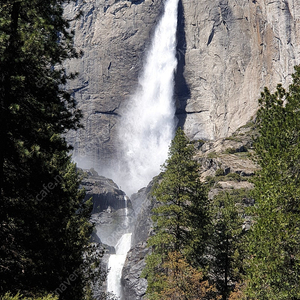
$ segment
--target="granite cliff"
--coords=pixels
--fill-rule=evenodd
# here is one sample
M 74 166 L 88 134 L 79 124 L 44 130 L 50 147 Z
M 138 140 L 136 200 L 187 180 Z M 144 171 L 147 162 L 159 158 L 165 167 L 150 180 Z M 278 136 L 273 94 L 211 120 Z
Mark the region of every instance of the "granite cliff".
M 202 138 L 212 140 L 227 136 L 249 120 L 255 113 L 257 106 L 257 100 L 263 87 L 267 85 L 272 89 L 280 82 L 285 86 L 290 82 L 293 65 L 300 63 L 300 3 L 294 0 L 202 0 L 180 0 L 178 18 L 178 66 L 175 85 L 177 116 L 191 140 Z M 108 168 L 112 160 L 116 158 L 118 143 L 116 136 L 119 119 L 128 99 L 136 88 L 144 57 L 150 42 L 150 38 L 163 9 L 163 0 L 135 0 L 130 1 L 120 0 L 78 0 L 65 6 L 66 17 L 71 20 L 81 9 L 83 17 L 71 22 L 71 29 L 75 30 L 75 45 L 85 53 L 81 59 L 68 62 L 67 69 L 79 71 L 79 77 L 67 87 L 72 90 L 84 115 L 83 124 L 86 128 L 68 135 L 68 140 L 74 147 L 74 154 L 84 167 L 90 167 L 91 163 Z
M 244 1 L 228 0 L 208 1 L 182 0 L 183 12 L 183 17 L 186 44 L 185 57 L 185 66 L 183 74 L 189 88 L 190 94 L 185 101 L 181 97 L 181 104 L 185 109 L 183 114 L 187 114 L 184 126 L 185 130 L 192 139 L 201 138 L 214 139 L 227 136 L 232 133 L 240 126 L 246 123 L 257 110 L 257 100 L 264 86 L 269 86 L 272 90 L 280 81 L 285 86 L 290 82 L 293 66 L 298 63 L 300 58 L 299 22 L 300 10 L 300 3 L 293 0 L 248 0 Z

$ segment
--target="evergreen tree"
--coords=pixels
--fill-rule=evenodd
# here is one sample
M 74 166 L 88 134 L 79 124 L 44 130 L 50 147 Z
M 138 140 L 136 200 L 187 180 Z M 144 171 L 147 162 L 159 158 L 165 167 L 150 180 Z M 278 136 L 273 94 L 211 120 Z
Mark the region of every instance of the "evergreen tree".
M 196 265 L 201 263 L 206 236 L 206 228 L 208 221 L 207 196 L 199 179 L 199 165 L 193 158 L 195 151 L 194 147 L 189 142 L 182 129 L 179 128 L 170 146 L 168 159 L 163 166 L 163 172 L 162 177 L 159 183 L 155 188 L 153 194 L 156 198 L 158 202 L 158 206 L 153 211 L 154 230 L 155 234 L 149 238 L 148 245 L 152 247 L 152 253 L 146 259 L 147 265 L 142 274 L 147 277 L 148 283 L 148 287 L 147 292 L 150 299 L 155 299 L 160 293 L 164 284 L 158 275 L 163 274 L 168 271 L 163 267 L 163 263 L 167 261 L 169 253 L 177 252 L 187 256 L 189 263 Z
M 248 281 L 248 296 L 252 299 L 300 299 L 300 187 L 300 109 L 300 67 L 296 66 L 293 76 L 293 82 L 289 87 L 288 93 L 279 84 L 275 93 L 271 94 L 266 87 L 260 98 L 260 108 L 257 115 L 257 123 L 259 134 L 254 144 L 258 163 L 262 167 L 255 180 L 254 196 L 256 204 L 253 210 L 253 216 L 255 223 L 252 228 L 249 240 Z
M 9 293 L 8 293 L 1 297 L 0 295 L 0 300 L 58 300 L 58 297 L 56 296 L 48 295 L 44 297 L 34 298 L 24 298 L 19 294 L 15 294 L 17 295 L 13 296 Z
M 212 231 L 211 242 L 211 246 L 209 249 L 209 254 L 212 258 L 210 271 L 212 274 L 218 290 L 223 300 L 227 300 L 234 288 L 234 284 L 242 280 L 243 270 L 243 261 L 245 254 L 243 239 L 245 232 L 242 227 L 243 221 L 241 215 L 243 211 L 239 211 L 235 201 L 228 193 L 220 193 L 213 199 L 211 206 Z
M 72 46 L 72 34 L 68 30 L 68 23 L 63 17 L 63 0 L 2 0 L 0 9 L 0 174 L 0 296 L 9 291 L 15 293 L 19 291 L 26 296 L 32 296 L 55 292 L 59 294 L 60 299 L 83 299 L 86 282 L 83 254 L 88 250 L 88 241 L 92 228 L 89 222 L 89 205 L 83 203 L 84 192 L 79 190 L 80 179 L 68 153 L 70 149 L 63 136 L 68 130 L 80 128 L 80 113 L 73 98 L 61 88 L 73 75 L 67 75 L 62 65 L 64 60 L 79 57 Z
M 216 296 L 216 290 L 215 286 L 211 285 L 208 280 L 204 280 L 203 272 L 191 266 L 182 255 L 177 252 L 168 254 L 167 260 L 162 266 L 167 270 L 167 274 L 163 274 L 160 279 L 164 284 L 162 290 L 159 295 L 161 299 L 168 300 L 188 300 L 209 299 L 220 300 L 222 296 Z

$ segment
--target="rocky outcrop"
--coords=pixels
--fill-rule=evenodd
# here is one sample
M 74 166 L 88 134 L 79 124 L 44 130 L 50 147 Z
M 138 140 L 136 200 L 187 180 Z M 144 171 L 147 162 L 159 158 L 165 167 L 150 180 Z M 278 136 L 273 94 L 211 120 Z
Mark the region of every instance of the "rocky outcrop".
M 257 135 L 255 125 L 253 122 L 248 122 L 246 125 L 240 128 L 229 137 L 217 139 L 216 141 L 208 141 L 199 145 L 195 159 L 198 160 L 202 167 L 201 176 L 203 182 L 207 176 L 215 176 L 217 171 L 222 169 L 225 175 L 232 173 L 239 175 L 246 178 L 253 176 L 258 167 L 253 160 L 251 156 L 253 152 L 253 136 Z
M 107 253 L 114 253 L 115 251 L 113 247 L 119 239 L 124 233 L 130 232 L 135 220 L 135 215 L 130 199 L 125 194 L 112 180 L 100 175 L 93 169 L 88 170 L 78 169 L 79 172 L 83 178 L 80 186 L 85 189 L 86 193 L 85 200 L 92 198 L 93 208 L 91 218 L 91 222 L 95 225 L 95 229 L 92 235 L 92 241 L 96 243 L 103 243 Z
M 135 216 L 133 209 L 119 209 L 115 211 L 109 209 L 100 213 L 93 214 L 91 217 L 91 221 L 95 226 L 97 236 L 100 238 L 101 242 L 107 245 L 111 246 L 115 246 L 122 235 L 131 231 L 132 226 L 134 222 Z
M 81 184 L 86 192 L 85 200 L 92 198 L 93 204 L 93 209 L 92 214 L 103 212 L 105 210 L 112 211 L 120 209 L 123 209 L 127 207 L 132 208 L 131 202 L 125 194 L 112 180 L 107 178 L 103 176 L 99 176 L 97 172 L 92 169 L 90 170 L 83 170 L 85 179 L 84 177 Z
M 178 44 L 178 70 L 176 76 L 176 93 L 177 115 L 187 134 L 193 139 L 205 138 L 210 140 L 227 136 L 249 120 L 256 111 L 258 98 L 263 87 L 268 86 L 272 89 L 280 82 L 286 85 L 290 82 L 294 64 L 300 63 L 300 3 L 293 0 L 248 0 L 244 1 L 228 0 L 179 0 Z M 70 23 L 75 31 L 75 46 L 84 51 L 83 58 L 68 62 L 66 66 L 68 70 L 75 70 L 79 72 L 79 77 L 67 87 L 72 90 L 77 101 L 84 114 L 84 129 L 68 134 L 68 140 L 74 147 L 74 154 L 81 165 L 90 167 L 92 162 L 97 167 L 101 166 L 101 170 L 109 169 L 115 158 L 118 147 L 117 132 L 120 117 L 129 97 L 137 87 L 138 77 L 150 38 L 163 9 L 163 0 L 142 0 L 136 1 L 114 0 L 80 0 L 66 5 L 65 10 L 66 17 L 71 20 L 81 9 L 83 17 Z
M 152 225 L 152 221 L 150 217 L 151 215 L 151 210 L 153 209 L 155 202 L 151 193 L 154 183 L 157 179 L 152 180 L 147 187 L 142 189 L 137 193 L 132 195 L 131 200 L 132 198 L 133 205 L 136 215 L 135 224 L 133 229 L 132 240 L 132 245 L 134 246 L 138 244 L 138 243 L 142 243 L 146 242 L 151 233 Z

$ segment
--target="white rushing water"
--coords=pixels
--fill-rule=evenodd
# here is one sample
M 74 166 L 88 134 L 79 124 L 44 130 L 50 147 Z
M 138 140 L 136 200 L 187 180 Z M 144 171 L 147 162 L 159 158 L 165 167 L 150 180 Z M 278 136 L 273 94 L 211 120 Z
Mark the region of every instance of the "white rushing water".
M 169 145 L 174 135 L 176 123 L 175 118 L 175 106 L 173 97 L 174 91 L 174 74 L 177 66 L 176 51 L 176 40 L 178 4 L 178 0 L 166 0 L 164 13 L 156 28 L 149 52 L 147 54 L 143 72 L 139 80 L 139 86 L 135 94 L 131 97 L 127 109 L 123 115 L 121 121 L 119 133 L 119 137 L 122 145 L 123 154 L 120 160 L 122 166 L 114 177 L 115 181 L 121 183 L 121 187 L 128 195 L 147 185 L 153 177 L 159 173 L 160 167 L 167 158 Z
M 120 188 L 130 195 L 138 189 L 147 185 L 153 177 L 159 174 L 160 167 L 166 160 L 170 143 L 174 135 L 176 124 L 175 118 L 174 89 L 174 75 L 177 66 L 176 51 L 176 40 L 178 4 L 178 0 L 165 0 L 165 10 L 160 21 L 157 26 L 153 38 L 149 52 L 147 54 L 143 72 L 139 80 L 139 86 L 136 92 L 131 98 L 128 106 L 122 117 L 119 132 L 119 137 L 122 147 L 122 156 L 120 159 L 120 165 L 117 172 L 111 176 L 117 182 L 121 184 Z M 131 233 L 125 233 L 120 239 L 115 247 L 116 251 L 116 255 L 110 255 L 108 265 L 109 271 L 107 279 L 107 291 L 113 293 L 122 299 L 121 276 L 123 267 L 126 259 L 126 255 L 130 248 L 131 240 Z
M 112 293 L 121 298 L 122 300 L 121 279 L 122 271 L 126 258 L 127 253 L 130 249 L 131 243 L 131 233 L 126 233 L 120 238 L 115 247 L 116 251 L 116 254 L 112 255 L 110 255 L 108 263 L 109 272 L 107 278 L 107 291 Z

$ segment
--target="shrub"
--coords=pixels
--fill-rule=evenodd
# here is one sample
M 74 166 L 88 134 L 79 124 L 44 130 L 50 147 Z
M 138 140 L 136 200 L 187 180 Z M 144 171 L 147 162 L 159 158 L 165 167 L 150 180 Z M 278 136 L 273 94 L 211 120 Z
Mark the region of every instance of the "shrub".
M 234 180 L 235 181 L 241 181 L 241 176 L 239 174 L 235 173 L 230 173 L 226 176 L 229 178 Z
M 25 298 L 21 295 L 19 293 L 14 296 L 13 297 L 10 293 L 6 293 L 4 296 L 0 296 L 0 300 L 58 300 L 58 296 L 48 295 L 43 297 L 39 297 L 29 298 L 25 297 Z
M 224 176 L 225 174 L 224 170 L 221 168 L 220 168 L 216 170 L 215 175 L 216 176 Z
M 207 153 L 207 158 L 216 158 L 217 157 L 217 153 L 214 151 L 210 152 L 208 155 Z
M 216 183 L 214 187 L 214 188 L 223 189 L 222 185 L 220 183 Z
M 228 154 L 232 154 L 236 153 L 236 149 L 230 147 L 230 148 L 225 149 L 225 152 L 223 153 Z
M 206 186 L 209 188 L 210 188 L 214 185 L 216 181 L 215 177 L 211 176 L 206 176 L 205 181 Z

